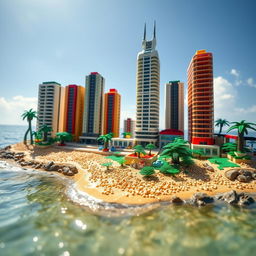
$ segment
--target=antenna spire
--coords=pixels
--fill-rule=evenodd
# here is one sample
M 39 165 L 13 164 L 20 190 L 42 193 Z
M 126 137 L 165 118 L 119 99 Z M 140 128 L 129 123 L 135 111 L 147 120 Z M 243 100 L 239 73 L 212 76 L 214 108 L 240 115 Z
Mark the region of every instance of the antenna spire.
M 143 40 L 146 40 L 146 24 L 145 22 L 144 29 L 144 35 Z
M 156 21 L 154 21 L 154 27 L 153 38 L 156 38 Z

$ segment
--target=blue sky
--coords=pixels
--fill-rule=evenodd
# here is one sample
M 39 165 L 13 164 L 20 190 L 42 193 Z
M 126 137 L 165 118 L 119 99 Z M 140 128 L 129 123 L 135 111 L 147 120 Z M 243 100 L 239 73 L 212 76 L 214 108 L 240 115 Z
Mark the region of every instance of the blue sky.
M 106 89 L 115 88 L 122 94 L 122 118 L 130 116 L 135 117 L 136 56 L 141 49 L 144 23 L 147 22 L 147 37 L 151 39 L 154 19 L 157 24 L 157 48 L 159 53 L 161 66 L 161 92 L 160 127 L 164 129 L 164 84 L 171 80 L 182 80 L 187 85 L 186 71 L 191 58 L 197 49 L 206 49 L 214 54 L 215 114 L 216 118 L 222 117 L 232 121 L 244 119 L 256 122 L 256 36 L 255 31 L 256 21 L 255 17 L 256 1 L 252 0 L 174 0 L 48 0 L 0 0 L 0 7 L 0 117 L 0 124 L 21 124 L 19 116 L 22 111 L 30 107 L 36 107 L 38 84 L 44 81 L 57 81 L 63 85 L 74 84 L 84 85 L 85 75 L 96 70 L 106 78 Z

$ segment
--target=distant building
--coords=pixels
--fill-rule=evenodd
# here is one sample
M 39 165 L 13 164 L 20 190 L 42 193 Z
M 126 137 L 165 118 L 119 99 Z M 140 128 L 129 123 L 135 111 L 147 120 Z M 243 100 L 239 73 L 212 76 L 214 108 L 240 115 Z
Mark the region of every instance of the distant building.
M 160 64 L 157 50 L 156 49 L 156 30 L 154 25 L 153 39 L 149 41 L 146 40 L 146 26 L 145 24 L 144 33 L 144 37 L 142 42 L 142 46 L 143 50 L 138 54 L 137 59 L 137 66 L 136 105 L 137 109 L 136 114 L 135 143 L 140 144 L 144 146 L 149 143 L 157 144 L 159 136 L 159 95 L 160 73 Z
M 79 136 L 83 135 L 82 134 L 83 119 L 84 105 L 84 101 L 85 89 L 84 87 L 72 84 L 65 87 L 65 102 L 63 112 L 64 110 L 64 130 L 72 134 L 73 135 L 75 140 L 78 140 Z
M 193 57 L 188 68 L 187 74 L 188 76 L 188 133 L 189 141 L 193 144 L 212 145 L 214 144 L 214 140 L 213 136 L 214 132 L 214 106 L 213 71 L 213 62 L 212 53 L 207 52 L 204 50 L 199 50 Z
M 128 118 L 124 120 L 124 132 L 128 132 L 131 133 L 131 138 L 135 137 L 134 136 L 135 128 L 136 123 L 134 119 L 133 121 L 132 118 Z
M 184 132 L 180 130 L 174 129 L 168 129 L 160 131 L 159 136 L 159 144 L 160 148 L 161 148 L 167 144 L 173 142 L 175 138 L 180 137 L 184 138 Z
M 170 82 L 166 84 L 165 91 L 165 129 L 174 129 L 184 131 L 184 83 L 183 83 L 179 81 L 170 81 Z
M 43 125 L 47 125 L 53 129 L 51 135 L 55 135 L 58 131 L 59 132 L 63 131 L 63 114 L 61 110 L 63 108 L 64 104 L 64 96 L 65 94 L 64 89 L 59 83 L 55 82 L 51 81 L 53 82 L 44 82 L 41 84 L 39 84 L 38 99 L 38 107 L 37 111 L 38 115 L 37 124 L 37 129 L 40 129 Z
M 113 133 L 113 137 L 119 137 L 120 129 L 120 114 L 121 96 L 117 91 L 116 89 L 110 89 L 109 92 L 104 94 L 104 115 L 103 130 L 103 134 L 112 133 Z
M 83 129 L 82 136 L 80 136 L 80 140 L 85 143 L 90 144 L 97 144 L 97 137 L 102 134 L 103 118 L 103 103 L 104 91 L 105 79 L 97 72 L 91 72 L 90 75 L 86 76 L 85 93 L 84 115 L 83 124 Z

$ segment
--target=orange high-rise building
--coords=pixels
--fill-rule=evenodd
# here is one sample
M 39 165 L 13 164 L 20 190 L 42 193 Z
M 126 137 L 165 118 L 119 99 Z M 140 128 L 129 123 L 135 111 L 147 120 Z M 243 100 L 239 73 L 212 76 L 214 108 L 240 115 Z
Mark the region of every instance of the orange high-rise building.
M 213 135 L 214 129 L 213 127 L 214 123 L 214 102 L 213 79 L 213 64 L 212 53 L 207 52 L 204 50 L 199 50 L 193 57 L 191 61 L 187 71 L 188 77 L 188 136 L 189 140 L 192 144 L 196 144 L 213 145 L 214 143 Z
M 103 134 L 112 133 L 113 133 L 113 137 L 119 137 L 120 123 L 120 110 L 121 100 L 121 96 L 117 91 L 116 89 L 110 89 L 108 93 L 105 93 L 104 98 L 104 115 L 103 130 Z
M 82 133 L 83 120 L 84 102 L 85 88 L 81 86 L 75 85 L 69 85 L 65 87 L 65 94 L 64 115 L 64 131 L 71 133 L 74 137 L 74 140 L 78 140 Z

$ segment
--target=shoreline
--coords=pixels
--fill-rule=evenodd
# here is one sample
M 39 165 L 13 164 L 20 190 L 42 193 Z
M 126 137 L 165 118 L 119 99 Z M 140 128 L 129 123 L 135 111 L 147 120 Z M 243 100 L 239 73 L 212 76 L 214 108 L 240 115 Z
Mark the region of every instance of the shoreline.
M 232 182 L 226 179 L 223 175 L 225 171 L 218 171 L 211 172 L 204 170 L 206 175 L 201 177 L 195 173 L 191 178 L 184 174 L 180 174 L 176 177 L 165 176 L 162 174 L 156 174 L 157 180 L 149 180 L 145 181 L 140 175 L 138 177 L 138 171 L 130 167 L 122 168 L 117 165 L 113 164 L 113 169 L 109 171 L 104 170 L 100 163 L 105 162 L 104 157 L 95 153 L 86 153 L 58 148 L 40 149 L 30 148 L 33 150 L 25 149 L 23 144 L 19 143 L 11 146 L 11 151 L 15 153 L 25 152 L 24 160 L 29 161 L 35 161 L 45 163 L 52 161 L 57 164 L 68 165 L 72 165 L 76 167 L 79 172 L 73 176 L 66 177 L 73 181 L 73 185 L 75 190 L 85 193 L 96 200 L 111 204 L 134 205 L 141 206 L 154 203 L 174 202 L 191 200 L 195 194 L 203 193 L 209 197 L 215 197 L 220 194 L 226 193 L 234 190 L 238 193 L 245 193 L 256 194 L 256 181 L 254 180 L 249 183 L 245 183 L 241 184 L 236 181 Z M 10 160 L 13 165 L 20 166 L 16 161 Z M 202 161 L 196 160 L 196 166 L 200 165 Z M 129 186 L 126 181 L 130 181 L 133 187 Z M 57 172 L 57 174 L 63 177 L 63 174 Z M 218 185 L 214 179 L 218 179 L 219 183 Z M 140 193 L 144 186 L 146 190 Z

